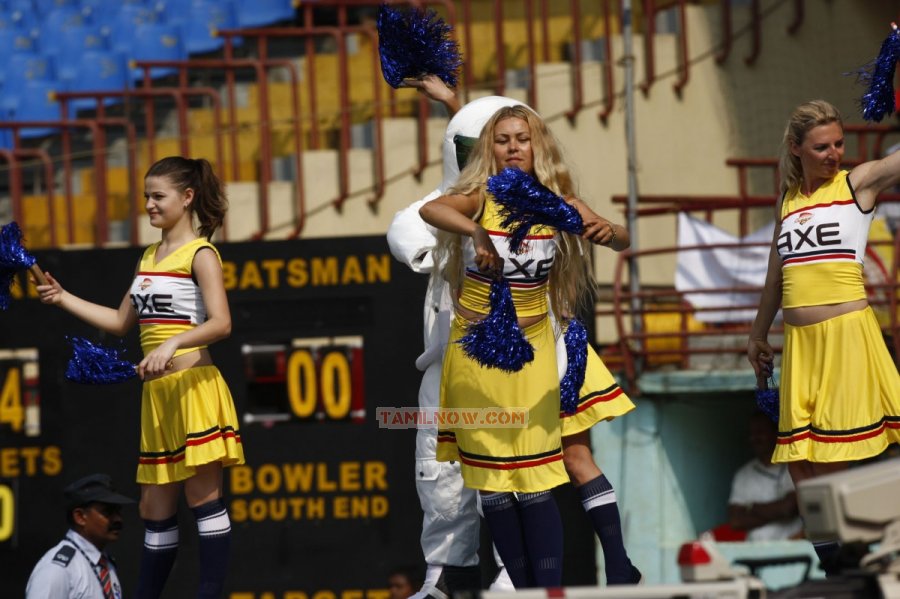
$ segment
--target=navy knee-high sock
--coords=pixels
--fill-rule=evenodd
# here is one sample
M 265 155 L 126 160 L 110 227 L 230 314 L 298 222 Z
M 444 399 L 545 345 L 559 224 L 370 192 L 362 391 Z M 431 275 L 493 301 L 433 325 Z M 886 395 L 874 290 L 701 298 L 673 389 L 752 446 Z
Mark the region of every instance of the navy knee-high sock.
M 145 537 L 141 560 L 138 586 L 135 596 L 139 599 L 158 599 L 161 595 L 166 581 L 176 558 L 179 540 L 179 534 L 177 516 L 173 516 L 163 521 L 144 520 L 145 528 Z
M 535 584 L 539 587 L 559 587 L 562 583 L 563 534 L 561 517 L 555 499 L 549 491 L 534 493 L 518 493 L 518 510 L 521 518 L 526 552 Z
M 222 596 L 227 569 L 231 535 L 231 528 L 230 521 L 224 501 L 220 498 L 192 508 L 197 522 L 199 537 L 200 581 L 197 598 L 218 598 Z
M 516 589 L 527 588 L 530 583 L 528 573 L 528 564 L 525 552 L 522 528 L 515 498 L 512 493 L 482 493 L 481 500 L 484 515 L 494 542 L 511 580 Z
M 625 549 L 621 527 L 621 523 L 615 491 L 605 475 L 601 475 L 577 488 L 583 506 L 593 525 L 600 541 L 604 556 L 607 584 L 611 585 L 636 583 L 640 576 L 636 574 Z

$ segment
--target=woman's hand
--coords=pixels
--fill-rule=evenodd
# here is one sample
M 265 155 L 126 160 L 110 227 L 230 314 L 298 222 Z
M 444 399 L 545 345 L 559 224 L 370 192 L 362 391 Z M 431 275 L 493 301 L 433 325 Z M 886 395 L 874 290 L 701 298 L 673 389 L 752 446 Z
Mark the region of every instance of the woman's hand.
M 58 305 L 61 301 L 65 291 L 58 282 L 51 276 L 49 272 L 45 272 L 44 275 L 46 277 L 48 284 L 39 286 L 32 276 L 32 282 L 35 283 L 39 298 L 42 303 L 50 305 Z
M 612 223 L 595 212 L 583 201 L 573 196 L 567 196 L 564 200 L 577 210 L 582 219 L 584 228 L 581 237 L 588 242 L 609 247 L 615 251 L 621 251 L 630 247 L 630 237 L 626 228 Z
M 475 263 L 479 271 L 494 278 L 499 278 L 503 272 L 503 260 L 499 255 L 489 235 L 485 229 L 479 225 L 474 230 L 471 235 L 475 251 Z
M 143 360 L 138 365 L 137 370 L 139 376 L 142 380 L 149 376 L 153 376 L 162 374 L 172 367 L 172 359 L 177 348 L 177 345 L 171 337 L 145 356 Z
M 407 78 L 402 81 L 401 87 L 413 88 L 431 100 L 439 102 L 447 108 L 451 118 L 460 108 L 460 104 L 455 91 L 436 75 L 432 74 L 425 74 L 418 78 Z
M 758 379 L 763 378 L 768 378 L 772 374 L 774 366 L 774 350 L 765 339 L 757 339 L 751 338 L 748 343 L 747 350 L 747 357 L 753 367 Z
M 606 220 L 598 216 L 584 222 L 584 230 L 581 237 L 592 243 L 606 246 L 611 244 L 617 237 L 616 225 Z

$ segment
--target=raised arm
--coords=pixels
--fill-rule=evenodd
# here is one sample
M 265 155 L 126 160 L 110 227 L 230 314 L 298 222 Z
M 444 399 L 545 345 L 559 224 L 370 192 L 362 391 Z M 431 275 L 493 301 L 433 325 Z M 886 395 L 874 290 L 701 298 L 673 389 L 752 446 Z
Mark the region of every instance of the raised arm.
M 849 175 L 849 179 L 861 208 L 868 211 L 874 206 L 876 198 L 879 194 L 894 186 L 900 184 L 900 151 L 891 154 L 879 160 L 864 163 L 854 168 Z
M 207 320 L 195 327 L 171 337 L 145 356 L 138 366 L 138 372 L 140 376 L 160 374 L 166 371 L 168 363 L 178 349 L 205 346 L 230 336 L 232 323 L 224 283 L 222 267 L 214 250 L 202 249 L 194 256 L 192 269 L 201 291 L 207 314 Z
M 137 317 L 131 301 L 130 294 L 126 293 L 117 309 L 111 308 L 87 301 L 64 290 L 60 284 L 49 272 L 44 272 L 48 285 L 36 285 L 40 301 L 45 304 L 58 306 L 90 325 L 109 333 L 119 336 L 123 336 L 137 323 Z
M 488 233 L 479 223 L 475 222 L 473 218 L 479 207 L 477 192 L 467 195 L 456 194 L 441 196 L 423 205 L 420 209 L 419 214 L 425 222 L 441 230 L 471 237 L 475 248 L 475 263 L 481 272 L 496 274 L 502 272 L 503 262 L 492 242 Z
M 420 93 L 432 100 L 439 102 L 445 106 L 448 113 L 448 117 L 452 118 L 461 107 L 459 100 L 454 90 L 445 84 L 446 83 L 436 75 L 432 74 L 427 74 L 420 78 L 414 79 L 404 79 L 402 86 L 414 88 Z

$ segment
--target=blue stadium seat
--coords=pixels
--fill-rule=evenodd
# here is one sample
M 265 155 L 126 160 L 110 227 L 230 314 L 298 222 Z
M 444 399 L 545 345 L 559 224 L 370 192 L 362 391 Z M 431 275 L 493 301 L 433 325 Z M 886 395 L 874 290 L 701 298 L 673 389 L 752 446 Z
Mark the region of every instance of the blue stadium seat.
M 44 16 L 55 10 L 63 8 L 70 8 L 79 11 L 79 4 L 74 0 L 32 0 L 33 10 L 37 12 L 38 15 Z
M 0 97 L 0 109 L 8 115 L 8 120 L 15 121 L 56 121 L 60 119 L 60 109 L 58 101 L 52 96 L 58 87 L 56 82 L 32 80 L 18 86 L 13 91 L 7 90 Z M 42 127 L 40 128 L 28 128 L 20 130 L 20 137 L 27 138 L 42 137 L 56 133 L 58 129 L 51 127 Z
M 33 13 L 35 8 L 34 3 L 30 0 L 5 0 L 4 5 L 4 9 L 8 12 L 19 11 L 24 12 Z
M 53 61 L 48 57 L 35 54 L 17 53 L 8 57 L 4 63 L 0 65 L 0 86 L 4 91 L 13 90 L 17 87 L 31 81 L 39 81 L 50 82 L 55 81 L 56 75 Z
M 182 32 L 180 26 L 158 23 L 145 23 L 136 27 L 132 32 L 132 44 L 130 52 L 126 54 L 129 60 L 183 60 L 187 58 Z M 178 72 L 173 68 L 154 68 L 151 72 L 151 77 L 155 78 L 164 76 Z M 137 81 L 143 79 L 143 70 L 139 68 L 131 69 L 132 80 Z
M 16 13 L 0 8 L 0 29 L 20 29 L 21 25 L 20 20 L 21 16 L 17 19 L 16 16 L 21 14 L 21 11 Z
M 73 26 L 54 31 L 48 28 L 41 31 L 40 45 L 41 53 L 54 59 L 58 78 L 67 79 L 77 69 L 82 53 L 92 50 L 101 50 L 106 48 L 106 39 L 101 33 L 99 28 L 91 26 Z
M 104 50 L 92 50 L 82 53 L 77 67 L 70 78 L 61 79 L 61 83 L 65 86 L 66 91 L 116 91 L 128 89 L 130 82 L 130 74 L 125 58 L 120 54 Z M 94 99 L 85 98 L 69 100 L 68 105 L 70 110 L 68 114 L 72 116 L 78 111 L 88 109 L 96 109 L 97 103 Z M 122 103 L 122 98 L 105 98 L 104 105 Z
M 138 4 L 122 4 L 111 10 L 103 10 L 93 16 L 93 23 L 101 27 L 101 31 L 107 36 L 109 49 L 129 55 L 133 41 L 134 29 L 143 24 L 156 22 L 158 16 L 155 10 L 146 6 Z
M 57 32 L 72 28 L 83 27 L 86 25 L 86 18 L 78 7 L 69 6 L 53 9 L 45 13 L 39 13 L 38 30 L 39 38 L 42 42 L 47 39 L 51 39 Z
M 169 5 L 168 15 L 181 14 L 186 14 L 183 24 L 188 54 L 202 54 L 206 52 L 213 52 L 225 45 L 225 41 L 214 33 L 221 29 L 236 29 L 238 25 L 233 3 L 229 1 L 192 0 L 190 11 L 179 10 L 173 5 Z M 177 22 L 168 17 L 168 23 Z
M 36 53 L 37 50 L 35 40 L 27 31 L 21 29 L 7 28 L 0 28 L 0 56 L 5 58 L 15 54 L 27 54 Z
M 20 30 L 35 38 L 40 22 L 37 13 L 30 9 L 26 10 L 18 8 L 11 8 L 3 11 L 3 20 L 7 25 Z
M 293 0 L 236 0 L 238 27 L 256 27 L 268 25 L 282 21 L 294 20 L 295 16 L 295 6 Z

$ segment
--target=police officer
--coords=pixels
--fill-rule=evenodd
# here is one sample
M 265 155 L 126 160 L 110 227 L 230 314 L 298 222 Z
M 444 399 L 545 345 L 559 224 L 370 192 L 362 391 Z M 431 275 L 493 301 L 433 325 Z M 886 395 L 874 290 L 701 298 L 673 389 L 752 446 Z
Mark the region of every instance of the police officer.
M 118 539 L 122 528 L 121 505 L 136 503 L 131 499 L 115 492 L 111 484 L 110 477 L 104 474 L 93 474 L 77 480 L 64 489 L 69 529 L 64 539 L 41 558 L 30 575 L 26 589 L 26 599 L 121 599 L 122 591 L 114 564 L 104 550 L 107 544 Z

